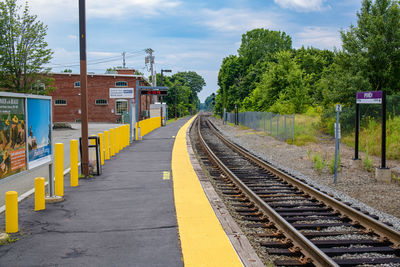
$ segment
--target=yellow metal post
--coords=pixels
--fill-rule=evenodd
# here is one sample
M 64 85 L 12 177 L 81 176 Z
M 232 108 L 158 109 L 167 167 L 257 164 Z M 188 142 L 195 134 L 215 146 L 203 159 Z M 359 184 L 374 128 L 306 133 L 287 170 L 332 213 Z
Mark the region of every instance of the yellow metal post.
M 120 129 L 121 128 L 117 127 L 115 129 L 115 152 L 116 154 L 119 153 L 120 149 Z
M 38 177 L 36 178 L 35 179 L 35 211 L 44 210 L 45 208 L 45 179 L 42 177 Z
M 111 156 L 114 156 L 115 154 L 115 130 L 116 129 L 112 128 L 110 130 L 110 150 Z
M 62 197 L 64 194 L 64 173 L 63 175 L 64 169 L 64 150 L 63 148 L 64 144 L 62 143 L 56 143 L 55 146 L 55 194 Z
M 109 160 L 110 158 L 110 150 L 109 139 L 110 141 L 109 131 L 104 131 L 104 136 L 105 152 L 105 160 Z
M 70 163 L 71 167 L 70 174 L 70 183 L 71 187 L 75 187 L 79 185 L 78 178 L 78 140 L 72 139 L 70 142 Z
M 100 157 L 101 165 L 104 165 L 104 140 L 103 133 L 98 133 L 99 137 L 100 153 Z
M 5 193 L 5 216 L 6 232 L 9 233 L 15 233 L 19 231 L 18 226 L 18 193 L 15 191 L 9 191 Z
M 124 144 L 124 148 L 127 147 L 127 136 L 126 125 L 124 125 L 123 128 L 123 134 L 124 132 L 123 136 Z
M 126 138 L 127 146 L 131 145 L 130 144 L 130 130 L 129 132 L 130 128 L 128 123 L 126 126 Z

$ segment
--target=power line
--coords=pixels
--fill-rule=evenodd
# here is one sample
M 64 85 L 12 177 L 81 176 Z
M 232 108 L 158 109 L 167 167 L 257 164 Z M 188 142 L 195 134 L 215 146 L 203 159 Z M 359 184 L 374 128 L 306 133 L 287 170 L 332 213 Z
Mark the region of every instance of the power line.
M 89 60 L 87 64 L 88 65 L 94 65 L 104 63 L 112 62 L 117 61 L 121 59 L 121 55 L 117 56 L 102 58 L 94 60 Z M 80 66 L 80 64 L 76 62 L 72 62 L 74 63 L 68 63 L 62 64 L 58 63 L 54 63 L 48 66 L 49 67 L 75 67 Z M 145 50 L 140 50 L 132 52 L 128 52 L 125 54 L 125 58 L 130 58 L 140 56 L 140 55 L 145 53 Z

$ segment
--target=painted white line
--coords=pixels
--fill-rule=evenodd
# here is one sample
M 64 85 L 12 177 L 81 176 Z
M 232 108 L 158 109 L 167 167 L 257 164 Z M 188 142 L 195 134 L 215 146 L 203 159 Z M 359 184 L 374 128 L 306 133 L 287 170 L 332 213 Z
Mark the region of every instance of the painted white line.
M 18 197 L 18 202 L 20 202 L 24 200 L 30 196 L 35 192 L 35 188 L 33 188 L 28 191 L 22 194 Z M 4 205 L 0 207 L 0 214 L 4 212 L 5 210 L 5 205 Z M 63 174 L 65 175 L 70 172 L 70 170 L 72 169 L 68 168 L 66 169 L 65 169 Z M 81 164 L 79 161 L 78 166 L 78 168 Z M 46 187 L 48 184 L 48 182 L 46 182 L 45 185 Z M 54 177 L 53 178 L 54 180 Z

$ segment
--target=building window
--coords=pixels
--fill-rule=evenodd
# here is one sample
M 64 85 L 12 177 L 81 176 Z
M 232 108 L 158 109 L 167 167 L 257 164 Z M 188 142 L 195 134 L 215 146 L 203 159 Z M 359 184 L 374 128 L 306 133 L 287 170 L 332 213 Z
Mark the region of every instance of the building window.
M 128 85 L 129 84 L 125 81 L 117 81 L 115 84 L 116 87 L 127 87 Z
M 116 115 L 121 115 L 125 112 L 128 112 L 128 101 L 126 100 L 117 100 L 116 103 Z
M 107 99 L 96 99 L 95 102 L 96 105 L 108 105 L 108 103 Z
M 67 100 L 63 99 L 57 99 L 54 101 L 54 105 L 59 106 L 63 105 L 63 106 L 67 105 Z
M 80 81 L 76 81 L 75 83 L 74 81 L 74 88 L 80 88 Z

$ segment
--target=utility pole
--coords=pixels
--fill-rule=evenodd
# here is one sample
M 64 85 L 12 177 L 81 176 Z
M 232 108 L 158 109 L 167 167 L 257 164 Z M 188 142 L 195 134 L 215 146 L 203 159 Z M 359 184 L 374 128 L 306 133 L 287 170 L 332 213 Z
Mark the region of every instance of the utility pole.
M 89 166 L 88 143 L 88 122 L 87 91 L 87 76 L 86 41 L 86 10 L 85 0 L 79 0 L 79 13 L 80 45 L 80 73 L 81 97 L 81 125 L 82 147 L 82 171 L 85 176 L 89 176 Z
M 126 52 L 124 52 L 122 53 L 123 59 L 123 69 L 127 68 L 126 67 L 126 65 L 125 58 Z
M 146 64 L 150 64 L 150 68 L 152 79 L 152 86 L 156 87 L 156 77 L 154 69 L 154 61 L 155 57 L 153 55 L 154 50 L 150 48 L 148 48 L 144 51 L 149 55 L 147 56 L 146 57 L 145 62 Z M 157 96 L 153 96 L 153 102 L 155 103 L 157 99 Z

